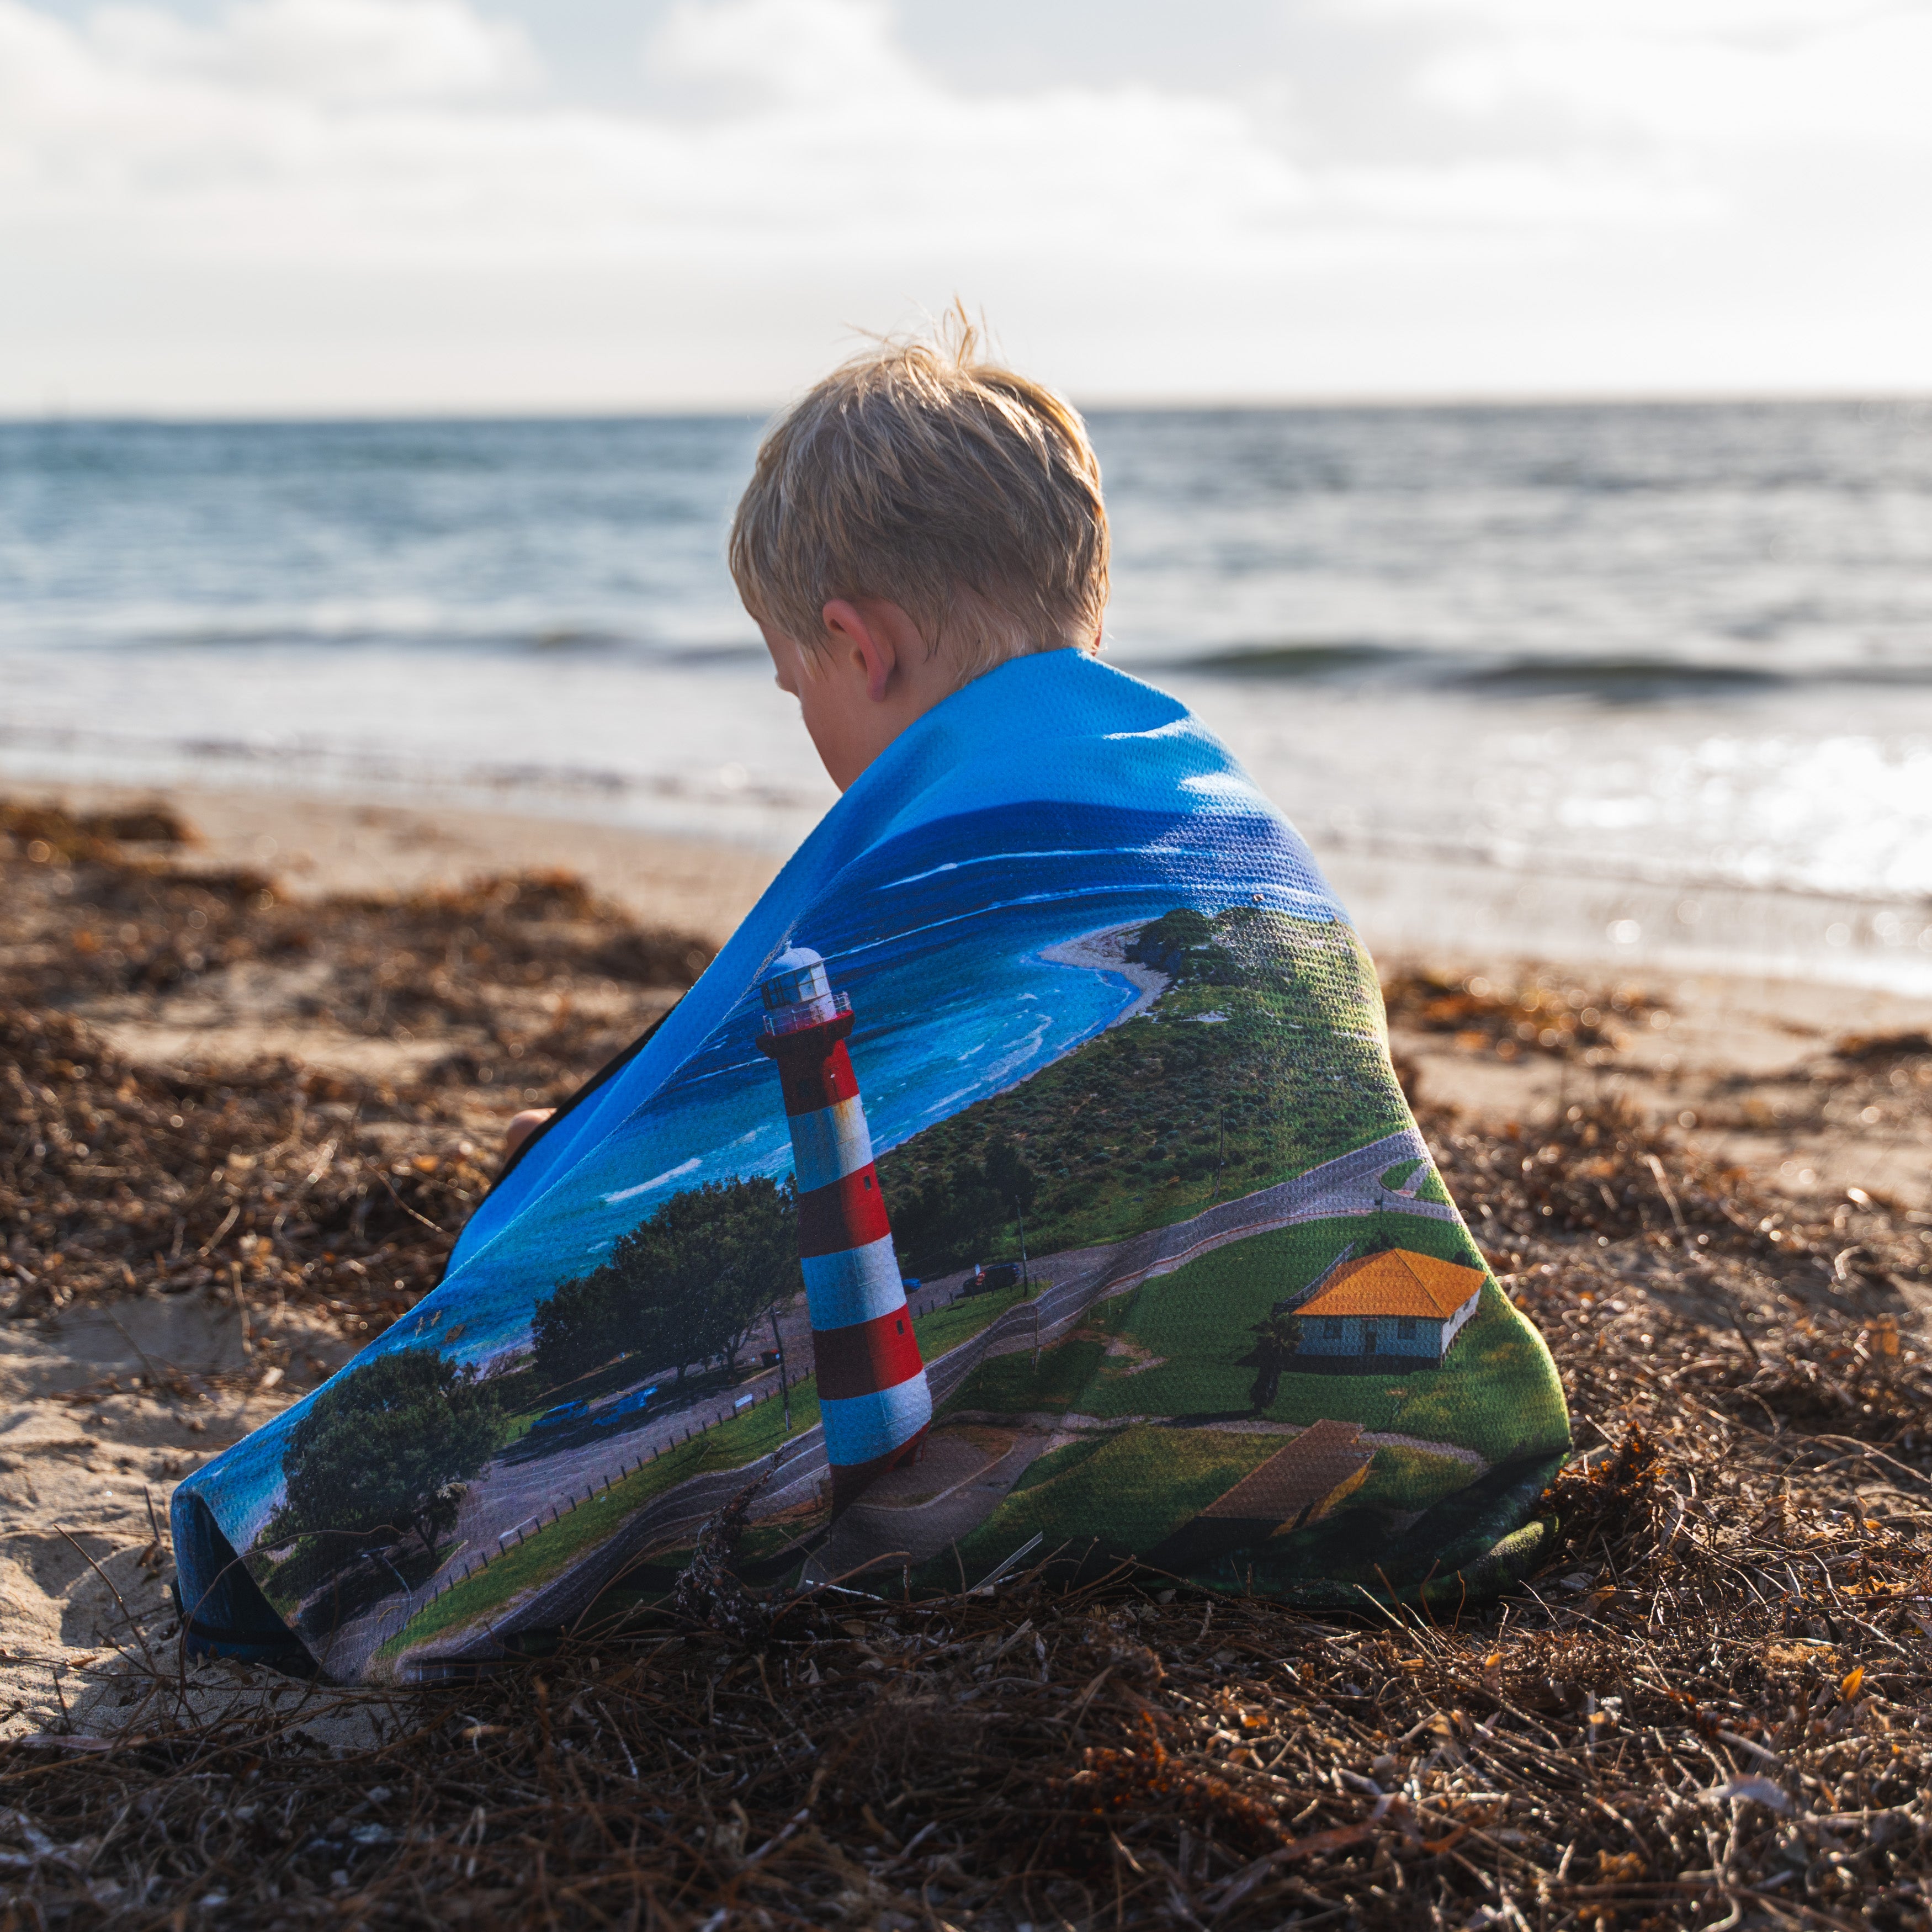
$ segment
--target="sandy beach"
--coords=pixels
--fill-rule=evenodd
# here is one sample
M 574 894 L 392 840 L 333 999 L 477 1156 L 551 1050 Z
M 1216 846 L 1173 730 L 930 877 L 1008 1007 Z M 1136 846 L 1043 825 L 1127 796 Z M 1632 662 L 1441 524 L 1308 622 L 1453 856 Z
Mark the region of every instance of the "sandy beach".
M 1137 997 L 1118 1013 L 1109 1024 L 1119 1025 L 1149 1010 L 1169 982 L 1168 976 L 1147 966 L 1130 961 L 1125 956 L 1138 926 L 1100 928 L 1043 950 L 1041 956 L 1049 962 L 1105 971 L 1132 985 Z
M 219 1098 L 235 1076 L 286 1090 L 280 1117 L 293 1131 L 312 1198 L 340 1182 L 364 1212 L 352 1239 L 292 1284 L 260 1292 L 250 1214 L 199 1225 L 187 1190 L 135 1266 L 32 1247 L 16 1231 L 0 1266 L 8 1320 L 0 1335 L 0 1735 L 34 1731 L 88 1705 L 94 1671 L 113 1678 L 134 1630 L 166 1627 L 166 1509 L 176 1480 L 322 1379 L 430 1285 L 510 1113 L 567 1092 L 674 999 L 776 870 L 767 854 L 501 814 L 411 810 L 264 793 L 182 793 L 164 801 L 184 838 L 104 838 L 77 824 L 149 834 L 168 827 L 128 820 L 151 796 L 92 788 L 16 803 L 4 845 L 0 999 L 9 1011 L 10 1176 L 22 1218 L 52 1210 L 64 1228 L 116 1215 L 155 1172 L 71 1142 L 72 1174 L 22 1183 L 44 1144 L 18 1103 L 38 1074 L 115 1088 L 147 1078 L 159 1130 Z M 428 1012 L 397 1005 L 385 974 L 463 932 L 472 940 Z M 404 1270 L 380 1234 L 386 1217 L 429 1245 Z M 224 1172 L 261 1180 L 274 1160 L 231 1148 Z M 497 958 L 476 964 L 478 928 L 502 941 Z M 58 1017 L 57 1037 L 23 1034 L 20 1023 Z M 266 946 L 233 928 L 282 921 Z
M 771 855 L 572 823 L 266 794 L 182 793 L 162 800 L 94 789 L 11 798 L 0 849 L 0 1013 L 5 1027 L 8 1246 L 0 1270 L 0 1735 L 107 1733 L 142 1705 L 140 1655 L 172 1656 L 166 1509 L 178 1480 L 322 1379 L 433 1285 L 512 1112 L 559 1099 L 678 995 L 776 869 Z M 1420 953 L 1394 946 L 1379 956 L 1397 1060 L 1444 1171 L 1499 1270 L 1544 1320 L 1571 1386 L 1585 1446 L 1615 1433 L 1567 1322 L 1612 1286 L 1620 1320 L 1682 1335 L 1687 1359 L 1748 1375 L 1736 1308 L 1663 1255 L 1705 1198 L 1755 1204 L 1710 1226 L 1758 1227 L 1735 1292 L 1776 1296 L 1840 1330 L 1839 1353 L 1879 1346 L 1916 1363 L 1932 1292 L 1932 1001 L 1802 980 Z M 274 1688 L 222 1666 L 184 1681 L 202 1709 Z M 1924 1497 L 1880 1481 L 1858 1502 L 1911 1534 Z M 1062 950 L 1123 972 L 1121 934 L 1105 932 Z M 1604 1185 L 1628 1168 L 1652 1195 L 1648 1210 Z M 1556 1288 L 1572 1259 L 1608 1286 Z

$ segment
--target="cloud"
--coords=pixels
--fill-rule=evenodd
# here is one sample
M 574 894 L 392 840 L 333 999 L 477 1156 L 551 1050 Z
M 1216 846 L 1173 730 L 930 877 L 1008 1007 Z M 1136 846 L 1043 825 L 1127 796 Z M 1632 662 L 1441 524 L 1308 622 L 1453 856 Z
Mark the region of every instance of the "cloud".
M 891 14 L 883 0 L 729 0 L 723 5 L 682 0 L 647 44 L 646 61 L 668 78 L 730 83 L 757 100 L 812 105 L 881 97 L 902 102 L 934 92 L 931 82 L 896 40 Z
M 601 383 L 771 395 L 826 358 L 841 322 L 889 323 L 960 290 L 1024 340 L 1036 318 L 1067 351 L 1061 380 L 1136 391 L 1268 387 L 1290 366 L 1363 388 L 1595 368 L 1638 340 L 1661 344 L 1660 317 L 1702 314 L 1702 367 L 1745 368 L 1723 344 L 1745 317 L 1769 357 L 1761 290 L 1782 256 L 1833 257 L 1808 291 L 1912 338 L 1924 290 L 1891 291 L 1904 170 L 1878 170 L 1858 155 L 1922 151 L 1929 138 L 1912 86 L 1932 57 L 1932 9 L 1792 0 L 1305 0 L 1268 57 L 1181 83 L 1153 55 L 1102 85 L 1070 66 L 1014 62 L 970 86 L 910 49 L 893 0 L 671 0 L 644 46 L 644 81 L 628 105 L 574 98 L 544 69 L 533 1 L 245 0 L 195 22 L 161 4 L 112 5 L 74 24 L 28 0 L 0 0 L 0 248 L 15 298 L 0 326 L 0 406 L 38 398 L 322 396 L 390 400 L 592 398 Z M 1798 304 L 1779 322 L 1792 341 L 1824 338 Z
M 0 224 L 72 224 L 134 255 L 301 262 L 542 264 L 566 258 L 703 262 L 758 248 L 766 257 L 950 255 L 1202 265 L 1330 252 L 1340 224 L 1357 249 L 1397 249 L 1405 228 L 1432 256 L 1453 228 L 1619 220 L 1700 210 L 1670 183 L 1560 159 L 1450 168 L 1326 167 L 1304 160 L 1240 100 L 1138 85 L 970 94 L 948 89 L 904 53 L 882 0 L 684 0 L 647 50 L 661 80 L 694 89 L 704 113 L 594 112 L 534 94 L 536 58 L 515 30 L 484 21 L 459 0 L 250 0 L 201 28 L 153 8 L 118 7 L 70 28 L 16 0 L 0 0 Z
M 1447 56 L 1420 78 L 1424 97 L 1474 116 L 1489 118 L 1516 106 L 1538 104 L 1566 110 L 1581 132 L 1643 134 L 1704 152 L 1783 149 L 1810 142 L 1932 148 L 1932 116 L 1926 113 L 1924 76 L 1932 70 L 1932 12 L 1923 8 L 1769 0 L 1696 0 L 1621 7 L 1611 15 L 1506 3 L 1482 10 L 1497 26 L 1480 44 Z
M 603 1198 L 606 1205 L 626 1201 L 662 1187 L 674 1180 L 696 1172 L 702 1164 L 699 1158 L 694 1156 L 644 1182 L 605 1195 Z
M 494 93 L 534 73 L 536 64 L 528 41 L 514 26 L 484 21 L 459 0 L 255 0 L 235 8 L 214 27 L 196 27 L 152 6 L 114 5 L 94 15 L 86 37 L 104 62 L 128 73 L 191 77 L 236 88 L 313 100 L 364 103 L 442 100 Z

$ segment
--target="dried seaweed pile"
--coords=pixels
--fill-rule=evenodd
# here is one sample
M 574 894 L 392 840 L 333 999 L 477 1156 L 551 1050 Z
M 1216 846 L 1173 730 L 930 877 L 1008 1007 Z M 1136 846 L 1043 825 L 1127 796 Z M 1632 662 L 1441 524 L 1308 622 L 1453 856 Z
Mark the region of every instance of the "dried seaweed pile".
M 1532 1052 L 1581 1059 L 1586 1064 L 1606 1064 L 1632 1030 L 1654 1024 L 1668 1024 L 1668 1010 L 1636 988 L 1588 986 L 1547 970 L 1532 974 L 1516 985 L 1498 984 L 1480 975 L 1453 979 L 1411 967 L 1390 973 L 1382 982 L 1384 1001 L 1390 1026 L 1454 1036 L 1456 1044 L 1470 1050 L 1490 1050 L 1507 1061 Z
M 239 1071 L 158 1070 L 122 1064 L 86 1026 L 65 1016 L 0 1005 L 0 1310 L 19 1316 L 110 1295 L 218 1287 L 257 1309 L 276 1300 L 328 1308 L 350 1331 L 383 1328 L 435 1284 L 455 1232 L 488 1184 L 476 1148 L 429 1102 L 272 1062 Z
M 1388 1617 L 1312 1621 L 1251 1599 L 1208 1600 L 1122 1578 L 1070 1593 L 1031 1579 L 1002 1594 L 907 1604 L 838 1596 L 792 1603 L 746 1636 L 711 1628 L 702 1612 L 624 1634 L 585 1632 L 552 1659 L 500 1681 L 391 1703 L 381 1741 L 332 1749 L 305 1729 L 336 1700 L 292 1685 L 277 1710 L 214 1726 L 181 1721 L 166 1672 L 131 1680 L 127 1731 L 110 1741 L 50 1738 L 0 1753 L 0 1840 L 21 1899 L 48 1924 L 422 1925 L 474 1923 L 697 1926 L 1192 1925 L 1923 1925 L 1932 1864 L 1924 1796 L 1932 1764 L 1922 1561 L 1889 1528 L 1847 1515 L 1848 1491 L 1754 1462 L 1724 1418 L 1695 1412 L 1665 1444 L 1636 1437 L 1552 1495 L 1566 1530 L 1552 1574 L 1502 1608 L 1440 1624 Z
M 1873 1197 L 1777 1199 L 1614 1102 L 1592 1102 L 1544 1130 L 1492 1132 L 1424 1108 L 1443 1172 L 1506 1282 L 1550 1339 L 1588 1456 L 1546 1498 L 1560 1532 L 1544 1570 L 1501 1605 L 1315 1619 L 1250 1598 L 1208 1599 L 1144 1574 L 1072 1588 L 1047 1569 L 984 1594 L 914 1603 L 850 1594 L 762 1598 L 733 1582 L 729 1522 L 716 1526 L 704 1575 L 654 1622 L 578 1630 L 554 1657 L 474 1685 L 370 1699 L 290 1683 L 219 1720 L 203 1716 L 226 1667 L 182 1678 L 166 1626 L 128 1640 L 132 1667 L 88 1732 L 0 1747 L 0 1926 L 823 1925 L 1736 1927 L 1744 1924 L 1932 1928 L 1932 1382 L 1912 1303 L 1932 1277 L 1932 1217 Z M 165 1075 L 122 1062 L 75 1020 L 25 1000 L 0 1022 L 8 1076 L 0 1181 L 16 1310 L 126 1288 L 224 1283 L 246 1303 L 305 1296 L 377 1326 L 430 1282 L 482 1172 L 463 1138 L 483 1090 L 451 1054 L 404 1088 L 330 1082 L 286 1068 Z M 1830 1103 L 1922 1105 L 1918 1048 L 1898 1040 L 1840 1051 L 1815 1076 Z M 281 914 L 240 898 L 237 932 Z
M 1446 1171 L 1494 1235 L 1513 1290 L 1550 1337 L 1591 1455 L 1547 1498 L 1562 1531 L 1544 1571 L 1506 1602 L 1446 1616 L 1307 1618 L 1258 1600 L 1203 1598 L 1144 1575 L 1068 1590 L 1045 1572 L 992 1594 L 910 1604 L 856 1596 L 759 1600 L 730 1582 L 727 1546 L 676 1620 L 578 1633 L 556 1657 L 494 1682 L 381 1700 L 381 1738 L 330 1747 L 308 1727 L 338 1694 L 290 1685 L 278 1707 L 211 1724 L 188 1714 L 167 1649 L 130 1678 L 113 1738 L 50 1738 L 0 1752 L 0 1858 L 48 1924 L 425 1925 L 472 1922 L 694 1926 L 1324 1924 L 1668 1927 L 1749 1923 L 1925 1927 L 1932 1870 L 1931 1441 L 1932 1372 L 1912 1340 L 1900 1287 L 1932 1275 L 1926 1220 L 1849 1201 L 1794 1215 L 1627 1117 L 1582 1112 L 1534 1145 L 1430 1119 Z M 1597 1166 L 1561 1219 L 1562 1169 Z
M 706 950 L 687 935 L 640 929 L 565 874 L 482 880 L 470 889 L 391 902 L 350 897 L 293 904 L 262 877 L 186 868 L 176 850 L 188 834 L 161 811 L 78 818 L 48 808 L 0 808 L 0 1312 L 33 1314 L 101 1295 L 218 1287 L 254 1305 L 277 1300 L 327 1308 L 352 1333 L 380 1330 L 436 1282 L 454 1234 L 484 1189 L 502 1121 L 518 1106 L 560 1099 L 703 969 Z M 239 1066 L 134 1064 L 70 1010 L 116 1018 L 164 1018 L 184 1003 L 256 1019 L 284 1018 L 394 1044 L 437 1043 L 389 1079 L 347 1078 L 275 1056 Z
M 281 1012 L 364 1036 L 403 1040 L 481 1034 L 468 1051 L 482 1082 L 537 1077 L 574 1042 L 555 1022 L 569 1007 L 554 994 L 589 986 L 687 986 L 708 962 L 710 949 L 688 934 L 640 928 L 562 871 L 480 879 L 464 889 L 392 899 L 344 895 L 310 902 L 290 900 L 266 874 L 184 866 L 173 851 L 187 833 L 159 812 L 73 819 L 58 811 L 0 805 L 7 902 L 5 992 L 34 1006 L 146 994 L 184 993 L 229 998 L 252 1012 Z M 548 1039 L 531 1040 L 530 1003 L 516 994 L 548 990 Z M 108 838 L 113 828 L 150 836 L 139 849 Z
M 1932 1121 L 1932 1039 L 1921 1031 L 1850 1037 L 1839 1040 L 1830 1054 L 1778 1078 L 1765 1079 L 1732 1075 L 1719 1082 L 1691 1117 L 1699 1126 L 1800 1132 L 1833 1130 L 1888 1134 L 1924 1130 Z

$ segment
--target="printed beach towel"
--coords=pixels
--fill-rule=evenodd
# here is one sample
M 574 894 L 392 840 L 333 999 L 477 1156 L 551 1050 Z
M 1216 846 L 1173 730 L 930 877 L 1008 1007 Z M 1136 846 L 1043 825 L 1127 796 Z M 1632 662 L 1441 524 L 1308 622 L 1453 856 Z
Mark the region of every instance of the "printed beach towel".
M 968 1587 L 1045 1561 L 1088 1568 L 1135 1558 L 1196 1584 L 1321 1606 L 1486 1594 L 1522 1570 L 1545 1532 L 1535 1504 L 1569 1444 L 1561 1387 L 1541 1340 L 1497 1286 L 1437 1174 L 1393 1073 L 1371 963 L 1300 838 L 1180 704 L 1072 650 L 1010 662 L 946 700 L 897 741 L 826 817 L 706 974 L 652 1036 L 529 1148 L 464 1230 L 442 1285 L 325 1385 L 181 1485 L 173 1508 L 182 1594 L 199 1640 L 244 1654 L 296 1638 L 335 1678 L 426 1681 L 530 1650 L 540 1634 L 670 1591 L 705 1520 L 758 1478 L 740 1572 L 752 1583 L 844 1580 L 893 1592 Z

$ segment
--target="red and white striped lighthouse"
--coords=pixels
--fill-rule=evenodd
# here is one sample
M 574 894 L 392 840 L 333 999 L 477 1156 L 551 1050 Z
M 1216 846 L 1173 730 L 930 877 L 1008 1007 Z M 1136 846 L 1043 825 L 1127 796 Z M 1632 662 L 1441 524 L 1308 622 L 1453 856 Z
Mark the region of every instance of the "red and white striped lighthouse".
M 766 1011 L 759 1047 L 778 1065 L 794 1158 L 800 1240 L 836 1516 L 878 1474 L 914 1457 L 932 1419 L 932 1397 L 907 1304 L 862 1105 L 845 1042 L 854 1022 L 848 998 L 831 990 L 820 955 L 796 945 L 775 960 L 760 989 Z

